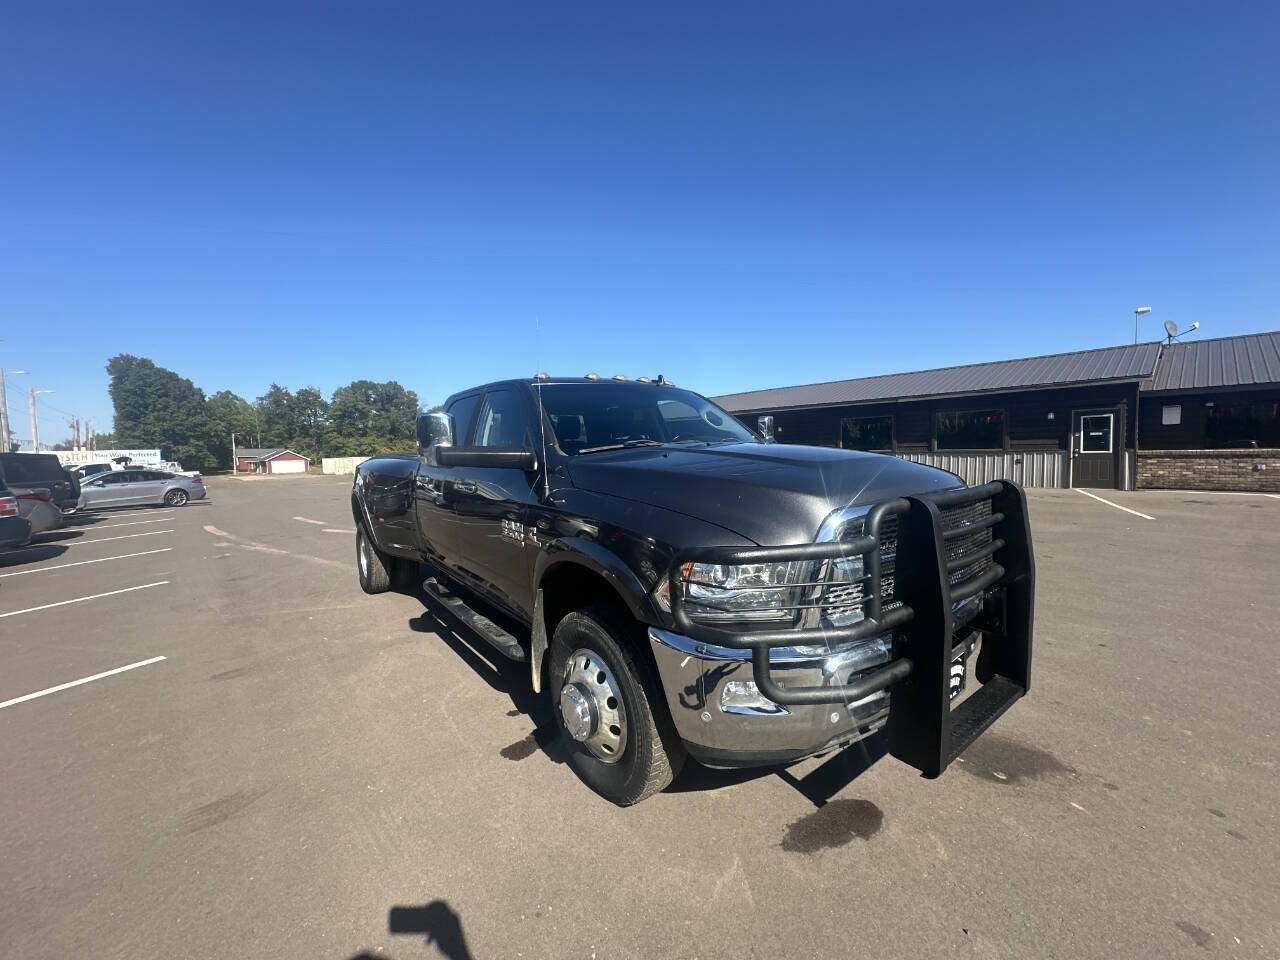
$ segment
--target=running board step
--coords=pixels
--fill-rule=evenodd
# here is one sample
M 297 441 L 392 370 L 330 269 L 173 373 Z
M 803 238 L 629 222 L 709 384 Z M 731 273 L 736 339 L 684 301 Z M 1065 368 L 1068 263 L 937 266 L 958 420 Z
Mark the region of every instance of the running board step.
M 997 676 L 977 689 L 974 693 L 951 712 L 947 764 L 955 760 L 962 752 L 1015 702 L 1024 695 L 1025 689 L 1004 677 Z
M 528 652 L 515 636 L 504 630 L 492 621 L 474 610 L 455 593 L 437 582 L 434 578 L 429 578 L 423 584 L 424 590 L 434 599 L 440 602 L 459 621 L 468 627 L 499 652 L 511 660 L 519 662 L 528 662 Z

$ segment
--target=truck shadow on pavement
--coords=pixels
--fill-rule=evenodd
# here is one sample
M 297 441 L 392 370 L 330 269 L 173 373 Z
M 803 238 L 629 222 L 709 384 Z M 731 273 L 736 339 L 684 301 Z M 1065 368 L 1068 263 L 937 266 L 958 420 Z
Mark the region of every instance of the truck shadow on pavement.
M 501 755 L 508 760 L 521 760 L 538 750 L 554 762 L 563 763 L 566 757 L 548 698 L 543 694 L 534 694 L 530 683 L 528 665 L 509 660 L 490 647 L 484 639 L 464 625 L 456 621 L 421 589 L 405 591 L 423 602 L 424 610 L 420 615 L 407 621 L 411 631 L 436 635 L 493 690 L 508 697 L 511 705 L 508 716 L 524 715 L 532 722 L 533 729 L 526 737 L 502 749 Z
M 419 586 L 401 591 L 418 599 L 424 606 L 422 614 L 407 621 L 411 631 L 436 635 L 494 691 L 508 696 L 512 707 L 509 715 L 526 715 L 535 726 L 529 735 L 501 749 L 500 755 L 509 760 L 522 760 L 539 750 L 555 763 L 565 763 L 568 754 L 559 734 L 551 703 L 545 693 L 535 695 L 530 682 L 528 664 L 513 662 L 492 649 L 482 637 L 455 619 Z M 800 778 L 783 765 L 731 770 L 711 769 L 691 759 L 665 792 L 677 793 L 716 790 L 776 775 L 819 809 L 887 753 L 887 741 L 880 733 L 829 755 L 820 765 Z M 485 608 L 484 613 L 511 631 L 521 629 L 496 612 Z
M 434 946 L 437 953 L 448 960 L 475 960 L 466 942 L 459 915 L 451 908 L 447 901 L 437 900 L 422 906 L 395 906 L 389 911 L 388 926 L 390 934 L 415 935 L 425 936 L 424 946 Z M 348 960 L 393 960 L 386 956 L 362 951 Z
M 775 775 L 819 809 L 887 754 L 887 743 L 882 735 L 877 734 L 829 755 L 818 767 L 799 777 L 789 767 L 780 765 L 739 769 L 712 769 L 690 760 L 678 778 L 667 788 L 667 792 L 689 792 L 720 789 Z

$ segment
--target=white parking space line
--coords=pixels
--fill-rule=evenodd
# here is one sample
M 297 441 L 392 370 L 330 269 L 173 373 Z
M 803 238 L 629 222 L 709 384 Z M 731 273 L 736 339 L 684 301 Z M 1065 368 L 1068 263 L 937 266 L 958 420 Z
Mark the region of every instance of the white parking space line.
M 1120 505 L 1101 497 L 1081 488 L 1074 488 L 1078 492 L 1117 509 L 1148 520 L 1154 520 L 1154 517 Z
M 291 518 L 301 522 L 323 526 L 324 522 L 307 518 L 300 516 L 295 516 Z
M 110 524 L 102 526 L 98 526 L 91 528 L 95 531 L 135 525 L 148 524 L 160 522 L 169 522 L 169 518 L 165 518 L 144 520 Z
M 94 543 L 107 542 L 124 539 L 173 533 L 175 529 L 171 528 L 166 530 L 152 531 L 85 540 L 78 540 L 65 543 L 66 546 L 74 546 Z
M 1264 497 L 1280 499 L 1280 494 L 1245 491 L 1202 490 L 1186 489 L 1175 489 L 1153 488 L 1148 492 L 1181 495 L 1197 495 L 1204 494 L 1220 496 L 1239 496 Z
M 325 533 L 344 534 L 354 534 L 354 529 L 347 529 L 325 528 L 321 531 Z
M 102 558 L 18 571 L 0 574 L 0 578 L 4 578 L 45 572 L 79 566 L 168 552 L 175 548 L 170 547 Z
M 165 660 L 164 655 L 151 658 L 62 684 L 5 701 L 0 703 L 0 709 L 8 707 L 114 675 Z
M 5 618 L 92 600 L 168 584 L 170 581 L 159 581 L 142 585 L 86 596 L 4 613 L 0 613 L 0 618 Z

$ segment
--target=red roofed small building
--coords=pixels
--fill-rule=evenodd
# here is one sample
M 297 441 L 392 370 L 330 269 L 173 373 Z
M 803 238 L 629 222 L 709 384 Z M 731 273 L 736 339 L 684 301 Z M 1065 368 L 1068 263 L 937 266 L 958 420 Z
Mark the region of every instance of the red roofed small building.
M 310 472 L 311 460 L 286 448 L 245 448 L 236 450 L 236 472 L 282 474 L 291 473 L 300 474 Z

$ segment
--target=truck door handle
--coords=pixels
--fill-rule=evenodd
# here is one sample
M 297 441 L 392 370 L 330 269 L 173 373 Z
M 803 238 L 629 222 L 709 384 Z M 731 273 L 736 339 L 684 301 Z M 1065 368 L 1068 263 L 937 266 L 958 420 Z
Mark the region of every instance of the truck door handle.
M 467 494 L 471 494 L 477 492 L 477 486 L 474 481 L 466 480 L 457 480 L 454 485 L 457 492 Z

